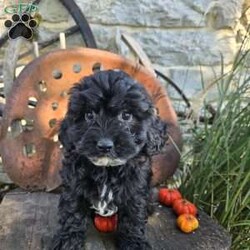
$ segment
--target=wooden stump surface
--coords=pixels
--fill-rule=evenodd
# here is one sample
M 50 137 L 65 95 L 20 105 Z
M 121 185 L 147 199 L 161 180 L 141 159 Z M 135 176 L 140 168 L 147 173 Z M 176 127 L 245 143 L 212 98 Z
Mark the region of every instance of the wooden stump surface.
M 22 191 L 12 191 L 5 196 L 0 206 L 0 250 L 44 250 L 48 248 L 52 237 L 57 228 L 57 207 L 59 195 L 55 194 L 39 192 L 35 193 L 29 193 Z M 171 208 L 168 208 L 156 205 L 156 211 L 149 219 L 147 227 L 147 236 L 154 250 L 213 250 L 219 250 L 230 249 L 231 238 L 226 231 L 207 215 L 200 211 L 199 216 L 200 228 L 192 234 L 185 234 L 178 230 L 176 226 L 176 217 Z M 111 234 L 102 234 L 96 231 L 93 226 L 88 231 L 86 246 L 86 250 L 111 250 L 115 249 L 113 244 L 115 235 Z

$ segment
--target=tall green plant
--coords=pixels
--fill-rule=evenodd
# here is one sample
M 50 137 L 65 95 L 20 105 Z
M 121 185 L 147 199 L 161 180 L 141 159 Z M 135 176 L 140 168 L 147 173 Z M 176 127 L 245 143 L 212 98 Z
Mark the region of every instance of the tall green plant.
M 194 130 L 194 145 L 192 152 L 183 157 L 185 172 L 181 188 L 184 195 L 194 202 L 201 208 L 217 219 L 231 234 L 233 239 L 233 249 L 250 249 L 250 85 L 249 72 L 247 72 L 245 65 L 249 56 L 249 52 L 237 56 L 231 72 L 221 78 L 218 82 L 218 91 L 220 95 L 218 100 L 217 113 L 214 123 L 212 125 L 206 124 L 201 128 Z M 184 163 L 192 160 L 190 165 Z

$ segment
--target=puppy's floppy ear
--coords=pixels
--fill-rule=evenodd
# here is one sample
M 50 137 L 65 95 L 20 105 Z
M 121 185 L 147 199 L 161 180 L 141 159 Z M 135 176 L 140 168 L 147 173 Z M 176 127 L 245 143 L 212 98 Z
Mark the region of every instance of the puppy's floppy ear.
M 161 119 L 156 113 L 154 109 L 152 117 L 150 118 L 150 122 L 149 127 L 147 132 L 147 136 L 146 151 L 149 155 L 153 155 L 159 153 L 164 146 L 166 142 L 168 137 L 167 132 L 167 123 L 162 120 Z
M 73 145 L 74 139 L 74 132 L 72 126 L 73 125 L 75 120 L 81 114 L 79 114 L 82 109 L 82 107 L 84 103 L 83 99 L 81 96 L 82 85 L 78 83 L 75 83 L 73 87 L 69 90 L 70 97 L 67 109 L 67 112 L 64 118 L 61 123 L 59 133 L 59 139 L 63 146 L 63 148 L 67 151 L 71 151 L 74 147 L 74 143 Z

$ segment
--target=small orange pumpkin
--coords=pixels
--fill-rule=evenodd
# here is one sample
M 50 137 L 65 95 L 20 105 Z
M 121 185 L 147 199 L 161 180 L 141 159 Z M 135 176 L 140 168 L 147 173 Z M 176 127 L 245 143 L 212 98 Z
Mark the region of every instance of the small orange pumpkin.
M 158 198 L 160 202 L 161 203 L 167 206 L 171 206 L 175 200 L 181 199 L 182 197 L 180 192 L 176 189 L 161 188 L 159 191 Z
M 199 227 L 199 223 L 196 217 L 191 214 L 181 214 L 177 219 L 177 226 L 179 227 L 181 231 L 186 233 L 190 233 L 197 229 Z
M 115 231 L 117 227 L 117 214 L 111 215 L 113 216 L 105 217 L 101 216 L 96 214 L 94 218 L 94 224 L 97 230 L 101 232 L 107 233 Z
M 173 208 L 174 212 L 178 215 L 185 214 L 191 214 L 195 216 L 197 215 L 197 210 L 196 206 L 192 203 L 185 199 L 178 199 L 180 200 L 175 200 L 173 204 Z

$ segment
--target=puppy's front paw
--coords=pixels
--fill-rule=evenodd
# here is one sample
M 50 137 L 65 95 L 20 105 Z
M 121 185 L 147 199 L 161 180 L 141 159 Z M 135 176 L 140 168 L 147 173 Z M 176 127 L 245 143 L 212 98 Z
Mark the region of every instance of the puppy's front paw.
M 121 250 L 152 250 L 152 248 L 150 244 L 146 241 L 122 241 L 124 242 L 119 242 L 118 245 L 118 249 Z

